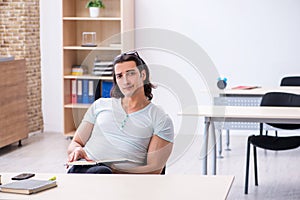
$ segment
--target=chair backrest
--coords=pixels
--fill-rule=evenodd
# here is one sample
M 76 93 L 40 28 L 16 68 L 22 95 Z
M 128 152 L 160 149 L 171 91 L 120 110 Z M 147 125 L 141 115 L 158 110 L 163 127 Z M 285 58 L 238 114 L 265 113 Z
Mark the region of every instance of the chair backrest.
M 98 81 L 95 92 L 95 99 L 93 100 L 96 100 L 100 98 L 101 96 L 100 89 L 101 85 L 101 81 L 99 79 Z
M 161 175 L 165 175 L 166 173 L 166 166 L 164 166 L 163 171 L 162 169 Z
M 266 93 L 262 98 L 260 106 L 268 106 L 295 107 L 300 107 L 300 95 L 290 93 L 278 92 L 268 92 L 270 93 Z M 285 129 L 289 129 L 291 130 L 300 128 L 300 124 L 279 124 L 267 123 L 270 125 L 277 128 Z
M 280 86 L 300 86 L 300 76 L 292 76 L 288 77 L 284 77 L 281 81 Z

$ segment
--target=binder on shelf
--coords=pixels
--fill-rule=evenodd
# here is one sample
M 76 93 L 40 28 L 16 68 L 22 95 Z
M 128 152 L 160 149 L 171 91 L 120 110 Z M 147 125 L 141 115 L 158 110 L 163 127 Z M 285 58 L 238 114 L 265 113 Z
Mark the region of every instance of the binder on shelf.
M 93 103 L 95 98 L 95 94 L 96 84 L 95 85 L 96 81 L 94 80 L 89 80 L 88 85 L 88 101 L 89 103 Z
M 103 98 L 109 98 L 111 97 L 110 94 L 111 89 L 113 85 L 114 84 L 110 81 L 102 81 L 101 96 Z
M 83 97 L 82 93 L 83 91 L 82 92 L 83 86 L 82 88 L 83 83 L 82 82 L 83 80 L 82 79 L 78 79 L 77 82 L 77 103 L 83 103 Z
M 71 103 L 73 104 L 77 103 L 77 83 L 76 79 L 71 79 Z
M 87 104 L 89 103 L 89 80 L 87 79 L 83 79 L 82 82 L 83 86 L 82 84 L 82 103 Z

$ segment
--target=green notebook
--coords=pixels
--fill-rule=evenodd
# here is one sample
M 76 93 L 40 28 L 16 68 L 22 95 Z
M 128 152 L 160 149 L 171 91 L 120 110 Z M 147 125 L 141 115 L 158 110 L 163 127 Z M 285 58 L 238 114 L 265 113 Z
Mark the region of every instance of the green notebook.
M 26 179 L 28 180 L 22 180 L 9 183 L 5 184 L 0 186 L 0 191 L 3 192 L 11 193 L 28 194 L 36 193 L 47 189 L 52 188 L 57 186 L 56 181 L 46 180 Z

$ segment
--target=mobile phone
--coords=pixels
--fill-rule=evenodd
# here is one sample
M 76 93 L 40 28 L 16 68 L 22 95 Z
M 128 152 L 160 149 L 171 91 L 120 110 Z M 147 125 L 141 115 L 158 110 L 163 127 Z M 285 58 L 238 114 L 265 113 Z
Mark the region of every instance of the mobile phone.
M 13 180 L 22 180 L 30 178 L 36 175 L 32 173 L 20 173 L 22 174 L 18 174 L 18 175 L 11 178 Z

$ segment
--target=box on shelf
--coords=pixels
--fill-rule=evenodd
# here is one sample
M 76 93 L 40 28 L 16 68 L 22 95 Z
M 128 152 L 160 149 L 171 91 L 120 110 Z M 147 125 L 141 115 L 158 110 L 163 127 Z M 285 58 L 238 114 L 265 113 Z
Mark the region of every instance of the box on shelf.
M 95 47 L 97 46 L 96 41 L 96 32 L 83 32 L 82 35 L 82 46 L 85 47 Z

